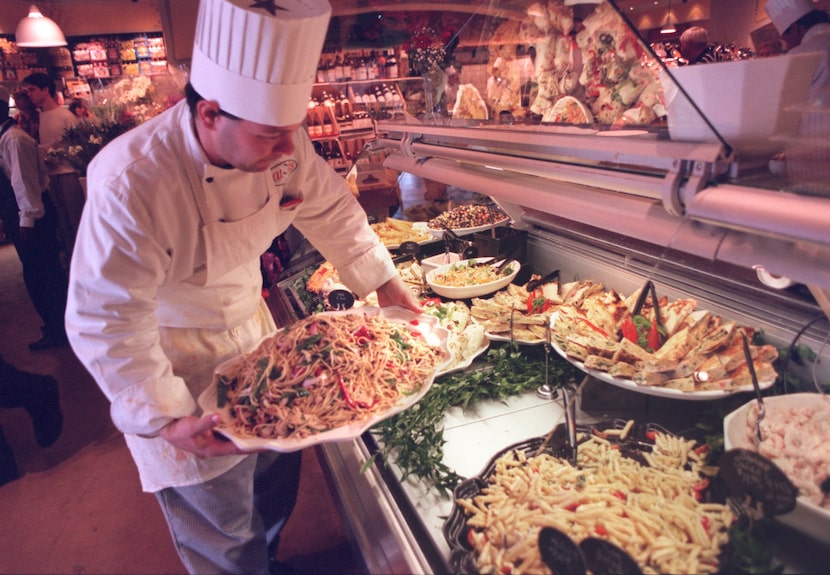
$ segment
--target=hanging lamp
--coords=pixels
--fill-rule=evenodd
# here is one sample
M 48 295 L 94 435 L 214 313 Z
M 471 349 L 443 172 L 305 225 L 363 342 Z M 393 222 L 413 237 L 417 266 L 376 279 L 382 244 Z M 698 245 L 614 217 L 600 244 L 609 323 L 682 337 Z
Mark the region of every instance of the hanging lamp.
M 28 16 L 24 18 L 18 23 L 15 34 L 15 38 L 17 46 L 27 48 L 40 48 L 47 47 L 66 46 L 67 42 L 65 36 L 56 22 L 49 18 L 44 16 L 35 5 L 31 5 L 29 11 Z
M 661 34 L 672 34 L 677 31 L 675 26 L 673 22 L 671 6 L 671 0 L 669 0 L 668 5 L 668 10 L 666 16 L 666 20 L 663 26 L 660 31 Z

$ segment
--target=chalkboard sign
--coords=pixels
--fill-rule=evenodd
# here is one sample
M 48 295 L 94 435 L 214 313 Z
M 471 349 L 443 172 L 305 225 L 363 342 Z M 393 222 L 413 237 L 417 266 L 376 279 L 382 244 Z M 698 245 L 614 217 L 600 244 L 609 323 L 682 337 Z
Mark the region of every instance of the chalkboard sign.
M 585 561 L 579 548 L 573 540 L 566 534 L 552 527 L 544 527 L 539 531 L 538 544 L 541 556 L 546 566 L 558 575 L 586 575 Z
M 724 453 L 721 459 L 719 473 L 731 495 L 741 497 L 748 495 L 755 500 L 763 503 L 764 511 L 766 515 L 778 515 L 788 513 L 794 509 L 798 490 L 780 468 L 767 458 L 756 452 L 746 449 L 732 449 Z
M 474 245 L 470 245 L 465 248 L 461 254 L 460 258 L 463 260 L 469 259 L 473 259 L 478 257 L 478 248 Z
M 352 308 L 355 302 L 355 298 L 353 293 L 345 289 L 332 289 L 327 296 L 327 300 L 332 310 L 346 310 Z
M 399 245 L 398 252 L 402 255 L 411 255 L 417 258 L 421 252 L 421 247 L 418 243 L 411 241 L 404 241 Z
M 602 539 L 590 537 L 583 540 L 579 546 L 587 565 L 588 570 L 595 574 L 612 575 L 638 575 L 642 572 L 635 560 L 629 554 L 619 547 Z

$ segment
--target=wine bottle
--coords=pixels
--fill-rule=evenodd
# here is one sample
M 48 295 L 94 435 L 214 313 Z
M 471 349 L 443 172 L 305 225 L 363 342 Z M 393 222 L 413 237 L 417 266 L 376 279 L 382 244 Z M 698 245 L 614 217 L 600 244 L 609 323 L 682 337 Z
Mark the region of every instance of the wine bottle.
M 319 121 L 319 117 L 317 113 L 317 105 L 313 98 L 309 100 L 307 112 L 307 129 L 309 135 L 312 139 L 322 137 L 322 126 Z
M 326 106 L 321 106 L 322 124 L 322 135 L 325 137 L 334 136 L 334 126 L 329 108 Z
M 399 77 L 398 61 L 396 60 L 394 49 L 389 49 L 386 58 L 386 78 L 390 79 L 394 79 Z

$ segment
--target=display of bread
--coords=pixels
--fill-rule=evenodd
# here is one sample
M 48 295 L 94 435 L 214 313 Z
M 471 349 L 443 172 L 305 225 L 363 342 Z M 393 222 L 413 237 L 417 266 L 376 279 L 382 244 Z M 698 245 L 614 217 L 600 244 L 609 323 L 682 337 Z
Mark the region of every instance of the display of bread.
M 583 363 L 585 367 L 644 386 L 658 386 L 684 392 L 713 391 L 729 391 L 752 386 L 750 370 L 745 358 L 742 333 L 751 341 L 756 330 L 698 308 L 694 299 L 680 299 L 670 302 L 664 297 L 658 299 L 659 322 L 650 295 L 638 315 L 632 315 L 633 303 L 639 298 L 640 290 L 626 298 L 612 290 L 603 289 L 589 296 L 577 305 L 566 304 L 558 307 L 552 329 L 552 340 L 569 358 Z M 749 345 L 754 367 L 759 382 L 772 383 L 777 375 L 772 363 L 779 357 L 777 349 L 773 345 Z
M 472 84 L 460 84 L 458 88 L 456 99 L 452 112 L 453 119 L 463 119 L 484 120 L 488 120 L 488 109 L 477 88 Z
M 472 298 L 471 303 L 471 316 L 483 326 L 488 335 L 517 341 L 523 343 L 539 343 L 545 340 L 551 314 L 564 304 L 578 305 L 589 294 L 603 289 L 601 284 L 596 284 L 590 281 L 582 281 L 560 285 L 556 282 L 544 284 L 531 292 L 527 292 L 527 284 L 521 286 L 514 284 L 508 285 L 506 289 L 497 292 L 490 298 Z M 538 275 L 532 275 L 529 281 L 539 279 Z
M 378 236 L 383 244 L 388 247 L 397 246 L 404 242 L 411 241 L 417 243 L 421 243 L 431 240 L 433 236 L 428 230 L 414 226 L 414 222 L 392 218 L 388 218 L 382 222 L 378 222 L 370 225 Z
M 642 290 L 625 297 L 599 283 L 588 280 L 565 283 L 548 283 L 529 293 L 525 286 L 511 285 L 488 298 L 471 299 L 471 316 L 486 329 L 487 336 L 531 344 L 543 343 L 552 315 L 556 314 L 551 330 L 552 343 L 564 352 L 569 359 L 583 363 L 585 367 L 644 386 L 660 386 L 685 392 L 716 390 L 728 391 L 751 386 L 750 372 L 744 355 L 742 333 L 751 341 L 756 330 L 698 308 L 694 299 L 680 299 L 670 302 L 665 296 L 658 299 L 661 322 L 657 322 L 650 295 L 637 316 L 631 314 Z M 758 381 L 769 384 L 774 381 L 777 375 L 773 366 L 779 351 L 772 345 L 749 345 Z
M 528 5 L 526 20 L 507 20 L 495 30 L 489 42 L 488 80 L 486 98 L 494 118 L 507 111 L 515 117 L 524 116 L 526 112 L 540 116 L 545 123 L 586 123 L 595 121 L 607 125 L 647 125 L 667 115 L 658 75 L 659 65 L 640 44 L 637 37 L 608 3 L 599 3 L 580 21 L 576 20 L 573 7 L 566 5 L 565 0 L 541 0 Z M 574 104 L 575 99 L 590 115 L 572 114 L 579 109 Z M 567 110 L 552 110 L 557 104 Z

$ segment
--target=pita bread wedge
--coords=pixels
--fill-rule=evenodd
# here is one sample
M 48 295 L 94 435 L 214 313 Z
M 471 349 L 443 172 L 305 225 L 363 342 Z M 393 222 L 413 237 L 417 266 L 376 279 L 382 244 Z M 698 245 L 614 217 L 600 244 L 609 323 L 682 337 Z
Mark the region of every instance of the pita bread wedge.
M 686 377 L 666 380 L 663 387 L 670 389 L 673 389 L 685 392 L 693 392 L 696 388 L 696 383 L 693 377 Z
M 638 371 L 638 369 L 636 365 L 622 361 L 616 361 L 612 367 L 608 370 L 608 374 L 614 377 L 632 380 Z
M 682 328 L 686 319 L 697 307 L 697 301 L 692 299 L 678 299 L 661 308 L 661 318 L 668 335 L 671 336 Z
M 724 378 L 720 383 L 727 386 L 725 389 L 731 389 L 741 387 L 752 387 L 752 381 L 748 366 L 744 363 L 734 370 L 729 373 L 727 378 Z M 771 364 L 763 364 L 754 366 L 758 380 L 761 383 L 772 381 L 777 377 L 777 373 Z
M 727 375 L 727 370 L 724 364 L 718 355 L 713 355 L 708 357 L 704 356 L 705 360 L 697 367 L 696 371 L 700 374 L 705 373 L 705 376 L 700 375 L 699 378 L 708 381 L 716 380 L 725 378 Z
M 729 321 L 717 327 L 706 334 L 694 352 L 707 355 L 716 351 L 730 343 L 734 334 L 737 325 L 735 321 Z
M 615 362 L 611 358 L 595 355 L 588 355 L 584 361 L 585 368 L 593 369 L 598 371 L 607 372 L 613 367 Z
M 645 350 L 635 343 L 627 339 L 623 338 L 618 344 L 616 355 L 616 359 L 622 362 L 633 363 L 640 361 L 646 361 L 652 358 L 652 354 Z
M 651 372 L 640 370 L 631 378 L 634 383 L 645 386 L 663 386 L 671 377 L 665 372 Z
M 670 337 L 654 354 L 655 358 L 678 362 L 685 357 L 690 349 L 689 342 L 689 328 L 684 328 Z

